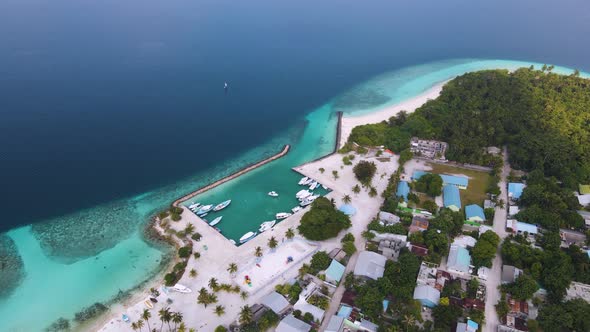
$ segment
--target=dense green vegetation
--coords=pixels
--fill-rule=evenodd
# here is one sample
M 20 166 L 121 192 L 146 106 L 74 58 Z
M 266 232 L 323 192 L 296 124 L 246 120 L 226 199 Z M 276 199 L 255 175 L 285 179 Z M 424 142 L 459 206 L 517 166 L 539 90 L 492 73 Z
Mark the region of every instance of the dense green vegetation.
M 401 151 L 409 147 L 409 139 L 413 136 L 443 140 L 450 144 L 447 159 L 477 164 L 491 164 L 495 159 L 484 152 L 483 147 L 508 145 L 510 161 L 513 167 L 529 171 L 539 169 L 549 176 L 555 176 L 563 181 L 566 186 L 573 189 L 577 183 L 590 183 L 590 130 L 590 82 L 575 75 L 565 76 L 527 68 L 510 73 L 505 70 L 480 71 L 463 75 L 446 84 L 439 98 L 428 102 L 410 115 L 402 113 L 386 122 L 355 127 L 348 140 L 363 145 L 383 145 L 394 151 Z
M 482 234 L 479 238 L 475 245 L 471 251 L 472 258 L 473 264 L 476 268 L 483 267 L 481 266 L 491 268 L 492 266 L 492 261 L 496 254 L 496 251 L 500 242 L 500 238 L 497 234 L 490 230 L 489 230 Z
M 435 197 L 441 195 L 443 182 L 441 177 L 437 174 L 429 174 L 424 175 L 418 180 L 414 183 L 414 189 L 419 192 L 425 193 L 432 197 Z
M 370 162 L 362 160 L 354 166 L 353 169 L 355 176 L 362 184 L 366 185 L 370 185 L 372 179 L 376 172 L 376 166 L 374 162 Z
M 313 202 L 310 210 L 304 214 L 298 227 L 299 232 L 308 239 L 317 241 L 324 240 L 337 236 L 337 235 L 341 230 L 349 228 L 351 224 L 349 217 L 342 212 L 337 210 L 327 198 L 323 197 L 319 197 Z

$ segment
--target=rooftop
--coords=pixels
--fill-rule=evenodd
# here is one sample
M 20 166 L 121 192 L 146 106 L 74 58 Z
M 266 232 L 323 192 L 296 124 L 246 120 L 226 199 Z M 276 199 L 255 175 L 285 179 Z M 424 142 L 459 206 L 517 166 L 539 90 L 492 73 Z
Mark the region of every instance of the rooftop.
M 296 318 L 291 314 L 287 316 L 280 322 L 275 331 L 278 332 L 307 332 L 311 329 L 311 325 L 308 324 Z
M 451 185 L 461 187 L 467 187 L 468 185 L 469 180 L 467 177 L 461 176 L 443 174 L 439 174 L 443 181 L 443 185 Z M 417 180 L 421 178 L 422 176 L 427 174 L 431 174 L 430 172 L 420 171 L 414 171 L 412 178 L 413 180 Z
M 408 198 L 408 195 L 410 191 L 410 188 L 408 183 L 409 182 L 401 180 L 403 181 L 399 181 L 397 188 L 396 195 L 397 197 L 401 197 L 405 199 L 407 202 Z
M 457 271 L 465 273 L 469 273 L 469 267 L 471 260 L 470 254 L 469 254 L 468 250 L 460 246 L 453 244 L 451 246 L 448 258 L 448 265 L 447 263 L 448 268 Z
M 376 280 L 383 276 L 386 261 L 385 257 L 377 253 L 369 251 L 362 251 L 359 255 L 356 265 L 354 269 L 354 275 L 359 276 L 364 276 Z
M 276 292 L 272 292 L 268 294 L 261 298 L 261 303 L 265 306 L 272 310 L 274 312 L 278 314 L 282 313 L 283 311 L 289 307 L 289 302 L 280 294 Z
M 477 220 L 486 220 L 483 208 L 478 205 L 474 204 L 470 204 L 472 205 L 467 205 L 465 208 L 466 218 L 470 220 L 472 219 Z
M 326 279 L 331 280 L 338 282 L 340 281 L 345 270 L 345 266 L 335 260 L 332 260 L 325 274 L 326 275 Z
M 521 196 L 525 186 L 523 183 L 509 183 L 508 186 L 509 197 L 513 199 L 519 199 Z
M 579 193 L 582 195 L 586 194 L 590 194 L 590 184 L 582 185 L 584 184 L 579 184 Z
M 415 289 L 413 294 L 413 298 L 422 302 L 426 306 L 432 307 L 438 305 L 440 298 L 440 291 L 432 286 L 428 285 L 417 285 Z
M 444 206 L 447 207 L 456 207 L 460 209 L 461 207 L 461 201 L 459 191 L 457 187 L 452 185 L 446 185 L 443 189 L 443 198 Z
M 522 233 L 527 232 L 530 234 L 536 234 L 538 233 L 538 229 L 535 225 L 517 221 L 515 224 L 516 226 L 516 231 Z

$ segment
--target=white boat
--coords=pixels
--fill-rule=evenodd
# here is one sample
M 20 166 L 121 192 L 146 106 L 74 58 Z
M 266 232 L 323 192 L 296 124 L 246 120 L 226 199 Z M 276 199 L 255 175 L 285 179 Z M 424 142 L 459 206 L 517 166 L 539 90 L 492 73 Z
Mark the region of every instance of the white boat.
M 252 232 L 250 231 L 242 236 L 239 241 L 242 244 L 250 240 L 256 236 L 257 234 L 256 232 Z
M 303 185 L 304 183 L 308 181 L 309 178 L 307 177 L 303 177 L 303 179 L 302 177 L 298 183 L 299 185 Z
M 299 206 L 297 206 L 293 208 L 290 210 L 294 213 L 295 213 L 301 210 L 302 208 Z
M 303 207 L 304 207 L 311 204 L 316 199 L 320 196 L 319 195 L 315 195 L 304 199 L 304 200 L 301 201 L 300 206 Z
M 184 293 L 192 293 L 192 290 L 189 288 L 181 284 L 175 284 L 171 289 L 177 292 Z
M 213 211 L 219 211 L 227 207 L 231 202 L 231 200 L 227 200 L 217 205 L 213 208 Z
M 261 224 L 259 230 L 260 233 L 265 232 L 265 231 L 270 229 L 276 224 L 276 220 L 272 220 L 270 221 L 266 221 Z
M 279 220 L 284 219 L 292 215 L 291 213 L 281 212 L 282 213 L 277 213 L 275 217 Z
M 310 185 L 309 187 L 311 191 L 312 190 L 316 189 L 319 184 L 317 183 L 319 182 L 313 181 Z
M 236 242 L 232 239 L 230 239 L 229 242 L 234 245 L 236 245 Z
M 205 214 L 212 210 L 213 209 L 213 205 L 211 204 L 207 205 L 205 205 L 200 208 L 197 212 L 197 214 Z
M 329 189 L 328 188 L 328 187 L 322 184 L 322 188 L 325 190 Z
M 272 191 L 268 193 L 269 196 L 274 197 L 278 197 L 279 195 L 277 192 L 273 191 Z
M 145 306 L 149 309 L 152 309 L 154 307 L 152 303 L 149 299 L 148 299 L 144 301 Z
M 209 224 L 210 226 L 214 226 L 218 224 L 222 220 L 223 216 L 219 216 L 212 220 Z
M 302 184 L 305 186 L 307 186 L 311 184 L 314 180 L 310 178 Z
M 199 203 L 195 203 L 188 206 L 188 208 L 192 210 L 195 209 L 199 208 L 202 205 Z
M 312 193 L 307 190 L 301 190 L 296 194 L 296 198 L 300 200 L 304 198 L 308 197 L 312 195 Z
M 205 213 L 199 216 L 202 218 L 203 218 L 207 216 L 208 214 L 209 213 Z

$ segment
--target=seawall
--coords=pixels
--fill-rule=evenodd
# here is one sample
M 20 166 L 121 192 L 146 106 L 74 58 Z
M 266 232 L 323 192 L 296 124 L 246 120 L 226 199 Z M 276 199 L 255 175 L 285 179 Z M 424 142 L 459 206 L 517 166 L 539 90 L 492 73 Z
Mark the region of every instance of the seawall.
M 278 153 L 270 157 L 256 163 L 250 165 L 234 173 L 190 193 L 179 198 L 172 203 L 173 206 L 177 206 L 181 203 L 209 190 L 249 172 L 266 164 L 270 162 L 280 158 L 287 154 L 290 149 L 290 145 L 285 145 L 282 150 Z

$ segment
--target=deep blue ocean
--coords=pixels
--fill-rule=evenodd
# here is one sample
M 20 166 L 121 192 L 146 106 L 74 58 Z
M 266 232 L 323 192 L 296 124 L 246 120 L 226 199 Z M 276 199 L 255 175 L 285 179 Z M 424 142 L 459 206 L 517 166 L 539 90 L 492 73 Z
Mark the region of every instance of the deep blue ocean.
M 5 0 L 0 3 L 0 199 L 2 207 L 1 231 L 128 196 L 171 183 L 219 163 L 270 138 L 302 121 L 305 113 L 353 85 L 382 72 L 411 65 L 451 58 L 487 58 L 520 59 L 590 70 L 590 3 L 586 1 L 474 1 L 468 0 L 374 1 L 272 1 L 268 0 L 246 1 L 206 0 L 195 1 L 111 0 L 96 1 L 52 0 Z M 224 95 L 223 82 L 230 83 L 229 93 Z

